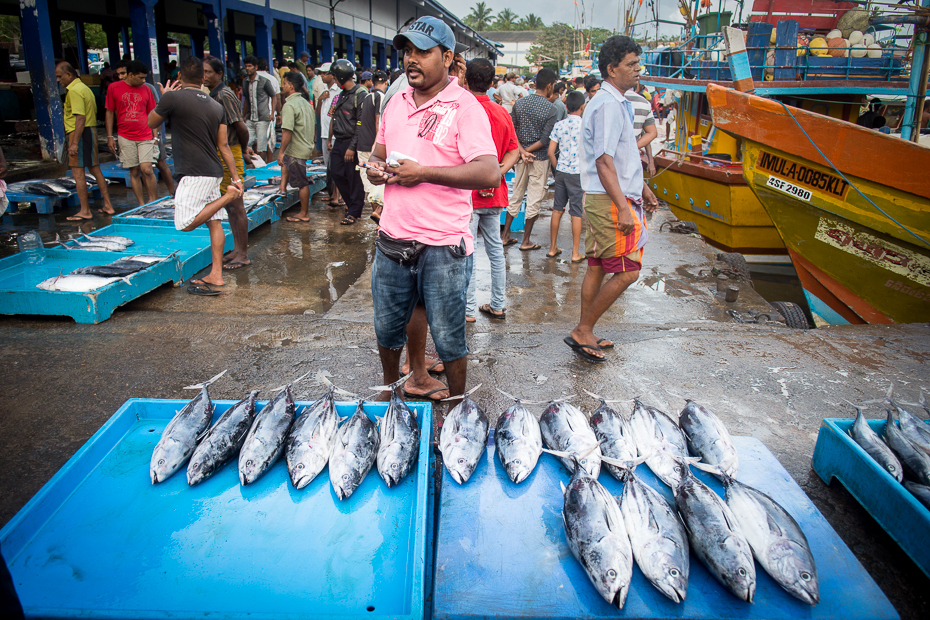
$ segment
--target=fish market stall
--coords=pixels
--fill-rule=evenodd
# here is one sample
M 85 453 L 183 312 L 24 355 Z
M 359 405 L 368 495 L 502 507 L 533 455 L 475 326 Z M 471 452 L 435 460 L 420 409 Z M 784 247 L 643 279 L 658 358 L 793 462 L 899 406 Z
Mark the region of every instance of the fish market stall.
M 664 596 L 648 582 L 636 564 L 623 610 L 605 602 L 569 549 L 563 524 L 563 486 L 568 484 L 570 475 L 557 458 L 543 453 L 534 471 L 519 484 L 513 484 L 497 457 L 493 438 L 469 481 L 460 487 L 445 470 L 442 476 L 437 533 L 432 617 L 437 620 L 516 617 L 565 619 L 630 617 L 641 618 L 898 618 L 894 608 L 832 528 L 772 454 L 756 438 L 733 437 L 741 464 L 738 479 L 776 498 L 797 521 L 808 539 L 816 562 L 820 588 L 820 603 L 811 606 L 792 597 L 758 566 L 755 594 L 752 604 L 738 599 L 721 586 L 692 552 L 686 600 L 678 604 Z M 637 476 L 675 505 L 670 490 L 643 464 L 636 468 Z M 598 479 L 614 497 L 620 496 L 624 486 L 602 470 Z M 722 496 L 722 485 L 709 475 L 698 471 L 695 475 Z
M 114 224 L 127 224 L 166 227 L 174 227 L 174 199 L 168 196 L 156 200 L 111 218 Z M 282 198 L 273 187 L 248 189 L 243 196 L 248 222 L 248 231 L 253 230 L 265 222 L 274 220 L 275 206 Z M 225 230 L 230 230 L 228 218 L 224 218 L 222 224 Z
M 101 171 L 106 179 L 117 180 L 122 181 L 127 187 L 131 187 L 131 170 L 127 168 L 123 168 L 119 160 L 100 164 Z M 172 172 L 174 173 L 173 158 L 167 157 L 166 162 Z M 152 166 L 152 170 L 155 176 L 156 180 L 160 180 L 160 172 L 156 166 Z
M 62 205 L 70 207 L 79 206 L 79 198 L 72 179 L 66 177 L 61 179 L 41 179 L 10 184 L 6 192 L 7 197 L 10 202 L 9 212 L 16 212 L 15 204 L 24 203 L 35 205 L 38 214 L 49 214 L 54 213 L 55 208 Z M 89 183 L 88 193 L 90 198 L 101 198 L 101 193 L 96 184 Z
M 182 471 L 154 486 L 150 478 L 149 460 L 166 426 L 187 401 L 134 399 L 127 401 L 12 520 L 0 532 L 0 542 L 28 617 L 137 618 L 219 617 L 224 618 L 370 618 L 417 619 L 424 617 L 428 529 L 432 414 L 430 404 L 411 404 L 422 427 L 415 470 L 390 489 L 372 470 L 348 499 L 338 499 L 325 472 L 299 491 L 292 485 L 285 462 L 276 462 L 258 481 L 242 486 L 234 462 L 195 486 L 189 486 Z M 367 417 L 383 416 L 388 403 L 365 403 Z M 214 421 L 235 404 L 230 401 L 215 401 Z M 355 403 L 337 403 L 336 410 L 343 417 L 355 412 Z

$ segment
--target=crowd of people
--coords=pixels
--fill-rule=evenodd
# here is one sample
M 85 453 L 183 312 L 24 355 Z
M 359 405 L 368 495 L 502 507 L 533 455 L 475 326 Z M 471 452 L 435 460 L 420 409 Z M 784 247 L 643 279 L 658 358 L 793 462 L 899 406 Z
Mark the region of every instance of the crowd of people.
M 288 221 L 309 222 L 310 198 L 305 163 L 320 151 L 330 179 L 327 208 L 341 211 L 343 226 L 357 223 L 367 204 L 379 229 L 372 278 L 375 325 L 386 385 L 412 371 L 404 390 L 411 396 L 439 399 L 464 393 L 466 374 L 466 323 L 475 321 L 476 311 L 498 320 L 506 319 L 506 247 L 519 243 L 521 252 L 542 249 L 532 236 L 550 174 L 554 177 L 554 201 L 546 256 L 561 255 L 556 237 L 567 206 L 572 230 L 571 262 L 587 261 L 579 320 L 564 342 L 583 359 L 601 363 L 612 344 L 593 331 L 600 317 L 638 276 L 648 235 L 645 213 L 658 204 L 644 181 L 644 170 L 654 170 L 648 148 L 657 133 L 654 106 L 638 89 L 640 47 L 629 37 L 612 36 L 601 49 L 598 63 L 603 81 L 592 76 L 569 81 L 544 68 L 528 81 L 513 74 L 498 76 L 489 60 L 478 58 L 466 63 L 450 27 L 435 17 L 421 17 L 394 38 L 394 46 L 403 52 L 404 71 L 359 70 L 345 58 L 313 67 L 304 53 L 299 61 L 285 63 L 246 56 L 241 75 L 217 57 L 187 58 L 178 64 L 177 80 L 153 87 L 145 81 L 149 68 L 137 61 L 121 61 L 106 97 L 107 142 L 132 174 L 132 187 L 140 204 L 156 195 L 154 172 L 164 154 L 164 123 L 170 123 L 177 187 L 170 172 L 161 173 L 174 194 L 177 229 L 188 231 L 205 224 L 210 232 L 213 263 L 209 274 L 191 283 L 192 294 L 215 294 L 225 271 L 248 266 L 247 222 L 242 201 L 244 162 L 277 160 L 282 172 L 280 189 L 298 188 L 299 208 Z M 88 168 L 98 176 L 94 100 L 68 63 L 60 63 L 55 72 L 68 91 L 64 110 L 70 160 L 76 179 Z M 491 266 L 491 302 L 477 306 L 473 273 L 474 241 L 480 231 Z M 223 257 L 222 217 L 229 217 L 235 249 Z M 511 224 L 525 203 L 523 241 L 511 237 Z M 431 332 L 439 360 L 426 358 L 427 331 Z M 92 218 L 84 195 L 77 219 Z M 446 372 L 448 386 L 430 375 L 429 370 Z M 104 212 L 113 212 L 103 183 Z M 512 189 L 503 179 L 513 169 Z M 276 157 L 276 126 L 282 130 Z M 400 364 L 405 345 L 408 359 Z

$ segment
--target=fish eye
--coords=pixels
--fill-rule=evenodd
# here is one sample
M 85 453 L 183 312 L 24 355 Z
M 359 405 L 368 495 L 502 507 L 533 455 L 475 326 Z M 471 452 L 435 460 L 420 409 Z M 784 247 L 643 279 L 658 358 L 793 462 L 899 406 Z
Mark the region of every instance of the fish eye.
M 301 463 L 297 465 L 296 469 L 300 470 L 304 468 L 304 464 Z
M 893 464 L 889 464 L 888 467 L 889 470 L 893 472 L 897 471 L 896 470 L 896 468 Z
M 465 459 L 463 458 L 459 458 L 458 460 L 458 464 L 463 465 L 465 464 Z
M 349 475 L 347 474 L 343 474 L 342 479 L 348 481 L 349 477 Z
M 803 581 L 807 582 L 811 581 L 812 577 L 810 573 L 806 572 L 801 572 L 800 576 Z
M 252 460 L 248 460 L 246 463 L 247 466 L 251 466 L 253 464 Z
M 613 569 L 608 569 L 607 574 L 608 578 L 612 579 L 616 578 L 617 572 Z
M 159 465 L 163 465 L 165 464 L 165 460 L 164 459 L 160 459 L 158 462 Z
M 584 459 L 579 462 L 583 465 L 587 463 L 587 460 L 584 460 Z
M 738 574 L 741 576 L 745 577 L 747 573 L 745 569 L 741 567 L 741 568 L 738 569 Z
M 391 465 L 392 469 L 396 469 L 400 466 L 399 465 L 398 463 L 394 463 Z
M 518 459 L 513 461 L 515 465 L 520 465 L 521 463 L 522 462 Z
M 673 577 L 678 577 L 680 573 L 678 569 L 674 568 L 671 568 L 669 572 L 669 574 Z
M 677 473 L 681 473 L 682 471 L 681 467 L 676 465 L 674 468 L 674 471 Z

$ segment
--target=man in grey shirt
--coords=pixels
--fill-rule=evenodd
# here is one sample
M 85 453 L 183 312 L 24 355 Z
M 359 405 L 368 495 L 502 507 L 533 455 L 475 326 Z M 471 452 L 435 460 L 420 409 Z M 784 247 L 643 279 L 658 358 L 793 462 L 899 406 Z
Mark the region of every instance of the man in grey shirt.
M 279 114 L 281 109 L 280 100 L 270 79 L 259 75 L 259 62 L 256 57 L 249 55 L 244 60 L 244 66 L 248 77 L 243 86 L 243 113 L 249 132 L 249 146 L 267 162 L 271 161 L 273 154 L 268 148 L 272 109 Z

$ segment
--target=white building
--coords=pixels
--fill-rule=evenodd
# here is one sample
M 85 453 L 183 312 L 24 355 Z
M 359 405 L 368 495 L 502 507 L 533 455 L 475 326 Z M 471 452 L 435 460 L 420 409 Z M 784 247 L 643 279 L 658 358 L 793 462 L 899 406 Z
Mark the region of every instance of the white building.
M 504 55 L 497 59 L 497 65 L 511 67 L 528 67 L 532 64 L 526 59 L 526 54 L 542 31 L 485 31 L 477 33 L 483 38 L 499 44 L 498 51 Z

